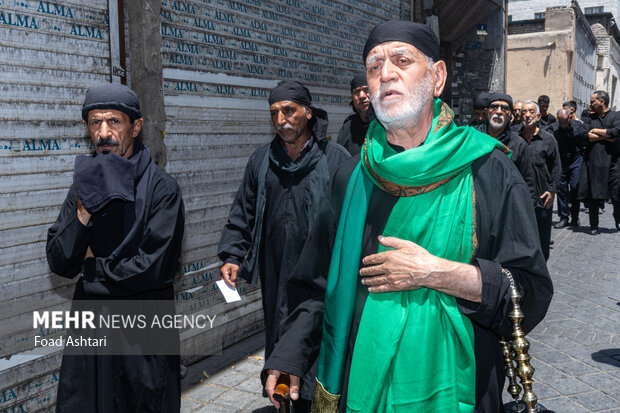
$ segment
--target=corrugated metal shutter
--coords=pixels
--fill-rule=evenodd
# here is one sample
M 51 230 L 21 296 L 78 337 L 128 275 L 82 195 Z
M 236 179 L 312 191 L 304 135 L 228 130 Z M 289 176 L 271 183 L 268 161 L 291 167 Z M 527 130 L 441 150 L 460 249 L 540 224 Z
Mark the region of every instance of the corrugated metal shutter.
M 73 162 L 75 154 L 88 152 L 91 146 L 80 120 L 80 109 L 86 87 L 110 81 L 110 52 L 107 13 L 107 3 L 96 0 L 55 3 L 43 1 L 21 0 L 0 2 L 0 207 L 0 348 L 3 352 L 35 346 L 25 337 L 32 336 L 32 311 L 36 309 L 59 309 L 72 296 L 73 282 L 50 274 L 45 257 L 46 230 L 55 220 L 72 179 Z M 60 353 L 42 356 L 35 357 L 22 354 L 0 362 L 0 411 L 32 412 L 48 408 L 54 404 Z
M 313 95 L 313 104 L 326 110 L 330 119 L 329 134 L 335 139 L 345 117 L 350 113 L 350 79 L 362 68 L 361 53 L 368 32 L 380 21 L 409 16 L 407 6 L 401 1 L 367 1 L 297 0 L 267 1 L 263 0 L 225 1 L 162 1 L 162 45 L 164 101 L 166 110 L 167 171 L 177 178 L 183 189 L 187 222 L 183 258 L 185 273 L 178 289 L 179 308 L 186 302 L 206 302 L 218 316 L 228 316 L 233 308 L 238 316 L 216 336 L 227 346 L 260 329 L 256 322 L 263 318 L 258 305 L 261 293 L 245 283 L 240 288 L 245 300 L 236 305 L 225 305 L 221 296 L 214 288 L 213 282 L 219 278 L 216 251 L 221 229 L 227 220 L 229 207 L 239 186 L 248 157 L 259 146 L 270 141 L 275 134 L 269 118 L 267 98 L 269 91 L 279 80 L 292 79 L 304 83 Z M 195 337 L 192 344 L 199 344 L 204 340 L 212 343 L 215 332 L 211 331 L 203 337 Z M 187 353 L 189 343 L 183 343 Z

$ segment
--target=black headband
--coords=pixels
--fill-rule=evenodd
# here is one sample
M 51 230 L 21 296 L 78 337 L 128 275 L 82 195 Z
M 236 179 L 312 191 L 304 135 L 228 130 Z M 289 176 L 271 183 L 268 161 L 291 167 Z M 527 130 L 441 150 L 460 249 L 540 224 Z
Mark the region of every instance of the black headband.
M 92 87 L 87 91 L 82 109 L 82 119 L 87 122 L 89 110 L 98 109 L 109 109 L 118 110 L 128 115 L 131 120 L 133 121 L 142 117 L 140 110 L 138 96 L 129 87 L 119 84 L 104 84 Z
M 352 91 L 362 86 L 367 86 L 366 74 L 365 72 L 361 72 L 356 75 L 350 82 L 351 90 Z
M 393 41 L 400 41 L 410 44 L 416 48 L 426 56 L 435 62 L 440 60 L 440 54 L 439 43 L 433 31 L 426 25 L 419 23 L 406 21 L 392 20 L 377 25 L 370 33 L 363 50 L 363 60 L 364 64 L 369 53 L 374 47 L 383 43 Z
M 272 89 L 269 96 L 268 101 L 270 105 L 276 102 L 283 101 L 292 101 L 305 106 L 310 106 L 312 101 L 311 95 L 308 89 L 304 85 L 296 81 L 286 80 L 280 82 L 277 86 Z

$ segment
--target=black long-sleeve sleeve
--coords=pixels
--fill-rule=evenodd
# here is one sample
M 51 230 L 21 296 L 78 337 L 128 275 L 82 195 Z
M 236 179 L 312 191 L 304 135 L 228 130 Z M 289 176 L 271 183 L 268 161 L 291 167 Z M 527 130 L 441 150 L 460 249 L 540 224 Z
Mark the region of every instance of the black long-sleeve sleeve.
M 611 139 L 615 139 L 620 137 L 620 112 L 610 111 L 610 112 L 607 116 L 611 117 L 607 121 L 606 138 Z
M 483 286 L 482 303 L 473 303 L 457 298 L 462 312 L 479 325 L 500 335 L 510 336 L 512 332 L 512 324 L 508 316 L 511 306 L 508 278 L 500 271 L 503 267 L 511 272 L 518 288 L 523 293 L 522 306 L 526 316 L 522 326 L 525 332 L 529 332 L 540 322 L 546 313 L 553 291 L 546 264 L 540 248 L 533 207 L 527 201 L 530 196 L 530 191 L 520 175 L 507 160 L 494 153 L 482 162 L 476 162 L 473 167 L 476 194 L 479 249 L 475 264 L 481 269 Z
M 551 144 L 550 155 L 548 158 L 547 164 L 550 171 L 549 182 L 549 191 L 557 194 L 562 171 L 561 159 L 557 141 L 554 138 Z
M 231 206 L 227 223 L 222 230 L 217 255 L 224 262 L 231 262 L 235 264 L 240 265 L 248 252 L 252 239 L 252 233 L 256 216 L 257 179 L 255 175 L 259 166 L 257 163 L 263 158 L 268 147 L 266 146 L 258 149 L 250 158 L 246 167 L 243 179 Z
M 90 240 L 92 224 L 85 226 L 79 221 L 77 214 L 77 194 L 74 187 L 71 186 L 56 221 L 48 231 L 46 250 L 47 261 L 52 272 L 66 278 L 73 278 L 81 272 L 87 249 L 90 244 Z

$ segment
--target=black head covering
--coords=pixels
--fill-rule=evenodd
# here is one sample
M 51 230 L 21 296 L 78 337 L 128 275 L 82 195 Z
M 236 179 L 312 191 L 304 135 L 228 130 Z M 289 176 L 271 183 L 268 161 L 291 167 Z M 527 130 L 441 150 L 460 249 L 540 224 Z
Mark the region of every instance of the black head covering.
M 513 107 L 513 101 L 511 96 L 507 94 L 503 93 L 494 93 L 489 96 L 488 102 L 489 106 L 492 102 L 499 100 L 507 102 L 509 106 L 511 111 L 512 111 Z
M 439 42 L 433 31 L 426 25 L 419 23 L 406 21 L 392 20 L 377 25 L 370 33 L 363 50 L 363 58 L 364 64 L 369 53 L 374 47 L 385 42 L 396 41 L 404 42 L 412 45 L 425 55 L 435 61 L 441 60 L 440 55 Z
M 366 72 L 361 72 L 357 74 L 356 74 L 354 78 L 350 81 L 351 91 L 352 91 L 359 87 L 363 86 L 367 86 Z
M 474 97 L 473 104 L 474 110 L 478 110 L 487 108 L 487 107 L 490 102 L 489 98 L 490 94 L 484 91 L 479 93 Z
M 268 100 L 270 105 L 276 102 L 283 101 L 292 101 L 305 106 L 311 106 L 312 98 L 309 90 L 304 85 L 297 81 L 288 80 L 284 80 L 271 90 Z
M 119 84 L 105 84 L 92 87 L 87 91 L 82 109 L 82 120 L 87 121 L 89 111 L 95 109 L 111 109 L 118 110 L 128 115 L 131 120 L 133 121 L 142 117 L 140 110 L 138 96 L 129 87 Z

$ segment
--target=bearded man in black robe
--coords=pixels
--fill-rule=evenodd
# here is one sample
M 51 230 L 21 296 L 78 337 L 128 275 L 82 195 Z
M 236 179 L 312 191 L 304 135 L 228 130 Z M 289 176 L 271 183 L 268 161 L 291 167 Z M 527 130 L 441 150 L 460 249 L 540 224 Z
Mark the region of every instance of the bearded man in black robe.
M 590 234 L 597 235 L 599 222 L 598 212 L 600 204 L 609 197 L 610 171 L 613 157 L 617 150 L 617 140 L 620 135 L 620 113 L 613 111 L 609 108 L 609 95 L 603 91 L 595 91 L 591 97 L 590 106 L 591 114 L 582 118 L 585 127 L 588 131 L 588 144 L 584 158 L 584 163 L 578 188 L 578 198 L 585 203 L 586 208 L 589 208 Z M 615 221 L 620 224 L 620 215 Z M 619 210 L 614 216 L 620 214 Z
M 46 251 L 51 271 L 69 279 L 83 272 L 76 285 L 72 303 L 123 302 L 142 303 L 155 300 L 174 310 L 174 278 L 179 266 L 184 220 L 184 211 L 180 188 L 175 180 L 155 164 L 148 149 L 139 138 L 143 123 L 137 95 L 126 86 L 113 84 L 92 87 L 87 91 L 82 111 L 83 122 L 96 149 L 93 155 L 76 157 L 74 180 L 55 223 L 49 230 Z M 149 329 L 144 329 L 145 336 L 132 336 L 136 340 L 131 347 L 118 347 L 121 351 L 116 354 L 82 354 L 68 355 L 66 347 L 61 367 L 56 406 L 56 412 L 180 412 L 180 364 L 178 330 L 166 330 L 163 337 L 173 346 L 171 352 L 145 354 L 139 350 L 147 344 Z
M 552 295 L 552 286 L 539 243 L 529 189 L 500 142 L 470 127 L 456 127 L 453 112 L 440 98 L 447 77 L 446 64 L 440 57 L 438 40 L 427 26 L 414 22 L 388 21 L 372 29 L 363 51 L 371 100 L 377 119 L 371 123 L 361 155 L 345 162 L 335 174 L 330 191 L 296 265 L 289 286 L 289 317 L 283 322 L 279 341 L 264 365 L 269 375 L 265 388 L 275 406 L 280 404 L 272 397 L 277 380 L 284 374 L 289 374 L 292 399 L 314 396 L 312 409 L 319 412 L 351 411 L 368 412 L 398 411 L 427 412 L 501 412 L 504 363 L 498 336 L 511 336 L 509 272 L 522 295 L 523 329 L 529 331 L 544 317 Z M 316 373 L 316 391 L 307 379 Z
M 311 105 L 310 91 L 298 81 L 283 81 L 271 91 L 269 98 L 269 108 L 276 135 L 271 143 L 261 146 L 250 156 L 242 182 L 231 207 L 228 221 L 222 232 L 217 255 L 224 263 L 220 270 L 221 277 L 229 285 L 235 288 L 238 276 L 255 285 L 260 281 L 264 314 L 266 342 L 265 355 L 269 356 L 279 335 L 280 322 L 288 315 L 287 285 L 308 233 L 316 219 L 320 203 L 333 173 L 342 162 L 350 157 L 344 148 L 328 140 L 326 135 L 328 123 L 327 112 Z M 309 406 L 309 401 L 300 400 L 295 403 L 296 410 L 305 411 Z
M 360 73 L 353 78 L 350 83 L 352 100 L 350 104 L 355 112 L 346 118 L 339 132 L 338 136 L 337 143 L 344 147 L 353 156 L 359 154 L 364 141 L 370 120 L 366 114 L 370 106 L 370 102 L 365 73 Z
M 511 95 L 500 93 L 492 93 L 489 98 L 489 104 L 487 108 L 487 121 L 480 125 L 475 126 L 476 129 L 497 139 L 511 150 L 511 158 L 529 187 L 532 179 L 533 179 L 529 157 L 527 153 L 527 143 L 514 131 L 509 127 L 512 116 L 513 103 Z

